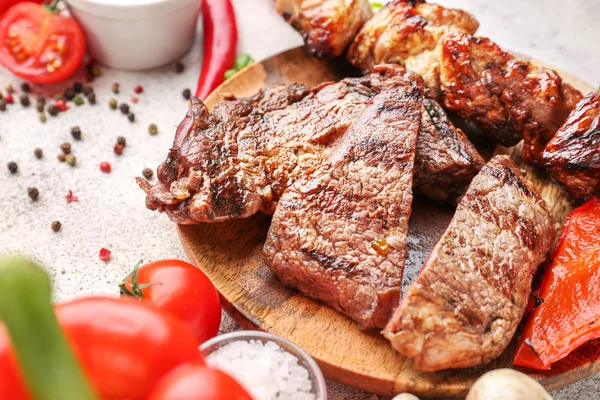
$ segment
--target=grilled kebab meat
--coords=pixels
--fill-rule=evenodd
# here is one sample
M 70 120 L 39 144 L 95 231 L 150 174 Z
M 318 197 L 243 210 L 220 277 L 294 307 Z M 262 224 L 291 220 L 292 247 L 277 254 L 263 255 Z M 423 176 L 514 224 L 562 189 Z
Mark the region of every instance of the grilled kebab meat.
M 301 33 L 310 52 L 318 58 L 335 57 L 341 55 L 347 46 L 354 38 L 360 28 L 372 15 L 371 5 L 368 0 L 277 0 L 276 7 L 278 12 L 297 30 Z
M 462 199 L 448 228 L 431 253 L 416 280 L 405 295 L 385 330 L 384 334 L 398 351 L 407 357 L 414 359 L 416 368 L 425 371 L 433 371 L 482 365 L 497 357 L 508 345 L 523 315 L 530 296 L 532 278 L 540 263 L 545 260 L 553 244 L 555 233 L 553 222 L 544 201 L 528 181 L 520 176 L 509 156 L 495 156 L 476 176 Z
M 281 197 L 272 222 L 263 251 L 265 263 L 285 285 L 294 287 L 304 294 L 323 302 L 357 322 L 363 328 L 380 328 L 384 327 L 398 303 L 406 253 L 406 240 L 412 200 L 412 184 L 417 137 L 420 125 L 424 90 L 422 86 L 401 87 L 382 92 L 374 98 L 373 103 L 332 148 L 326 160 L 312 173 L 297 180 Z
M 580 102 L 554 137 L 547 145 L 543 153 L 544 165 L 553 179 L 564 187 L 573 198 L 583 200 L 590 196 L 600 195 L 600 93 L 590 93 Z
M 166 212 L 175 221 L 182 224 L 225 221 L 231 219 L 247 217 L 260 211 L 271 215 L 282 192 L 305 172 L 312 170 L 322 162 L 326 148 L 344 133 L 350 124 L 362 114 L 372 97 L 387 89 L 414 85 L 421 81 L 420 77 L 397 66 L 378 66 L 371 75 L 358 78 L 348 78 L 336 83 L 326 83 L 311 89 L 299 84 L 274 86 L 248 98 L 230 98 L 218 104 L 211 114 L 200 100 L 192 100 L 190 110 L 178 128 L 173 146 L 166 160 L 158 169 L 158 183 L 153 186 L 143 179 L 137 181 L 147 194 L 146 204 L 149 209 Z M 437 105 L 427 102 L 429 112 L 425 119 L 422 140 L 417 151 L 417 167 L 415 181 L 419 190 L 437 200 L 452 203 L 482 166 L 481 159 L 472 145 L 459 130 L 454 128 Z
M 433 4 L 427 4 L 423 1 L 393 0 L 387 4 L 364 25 L 352 43 L 348 51 L 347 58 L 356 67 L 365 73 L 369 72 L 375 65 L 383 63 L 395 63 L 405 66 L 409 69 L 422 75 L 426 84 L 430 89 L 434 98 L 439 97 L 439 78 L 440 40 L 447 33 L 456 31 L 471 34 L 475 33 L 478 28 L 478 23 L 472 15 L 462 10 L 452 9 Z

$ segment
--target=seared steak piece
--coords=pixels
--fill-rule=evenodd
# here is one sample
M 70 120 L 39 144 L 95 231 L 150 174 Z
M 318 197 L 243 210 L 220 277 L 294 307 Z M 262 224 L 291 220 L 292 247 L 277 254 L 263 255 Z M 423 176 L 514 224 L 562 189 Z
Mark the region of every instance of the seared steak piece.
M 421 127 L 417 142 L 414 179 L 414 191 L 424 194 L 437 202 L 455 205 L 456 201 L 464 192 L 471 181 L 484 165 L 485 161 L 460 129 L 454 127 L 444 111 L 438 103 L 430 99 L 425 99 L 423 103 L 424 111 L 422 115 Z
M 192 98 L 190 110 L 178 128 L 173 146 L 166 160 L 158 169 L 158 183 L 153 186 L 143 179 L 138 179 L 138 183 L 147 192 L 146 204 L 149 209 L 167 212 L 174 221 L 184 224 L 221 221 L 249 216 L 259 211 L 272 214 L 280 196 L 298 177 L 320 164 L 326 147 L 342 135 L 353 121 L 361 115 L 372 97 L 389 88 L 420 85 L 422 81 L 420 77 L 397 66 L 378 66 L 371 75 L 359 78 L 348 78 L 336 83 L 326 83 L 310 89 L 303 85 L 277 86 L 262 90 L 257 94 L 248 98 L 229 98 L 217 105 L 213 114 L 198 100 Z M 441 149 L 434 145 L 423 146 L 421 169 L 427 175 L 419 179 L 421 183 L 431 179 L 439 183 L 448 182 L 448 202 L 460 186 L 466 187 L 469 182 L 469 171 L 461 174 L 446 163 L 456 160 L 465 171 L 479 169 L 476 162 L 468 166 L 462 160 L 464 154 L 471 154 L 471 144 L 453 128 L 444 116 L 436 125 L 436 141 L 443 137 L 449 147 Z M 443 200 L 443 186 L 431 191 L 425 184 L 419 184 L 425 192 L 431 192 L 434 199 Z M 440 151 L 439 155 L 427 154 L 431 151 Z M 424 138 L 433 138 L 429 132 Z M 438 173 L 443 176 L 430 175 Z
M 420 124 L 423 95 L 423 87 L 413 86 L 392 89 L 379 94 L 363 115 L 332 148 L 326 160 L 312 173 L 296 181 L 282 196 L 274 216 L 263 251 L 265 263 L 284 284 L 298 289 L 303 294 L 321 301 L 357 322 L 363 328 L 381 328 L 385 325 L 398 302 L 406 252 L 406 240 L 412 200 L 412 182 L 417 136 Z
M 543 149 L 566 119 L 569 113 L 581 98 L 581 93 L 563 81 L 559 75 L 553 70 L 537 66 L 529 62 L 516 59 L 512 54 L 503 51 L 497 44 L 486 38 L 476 37 L 462 33 L 453 33 L 445 36 L 443 40 L 440 67 L 444 106 L 470 120 L 495 142 L 507 146 L 512 146 L 524 139 L 523 158 L 526 162 L 535 164 L 540 162 Z
M 372 12 L 369 0 L 277 0 L 276 7 L 278 12 L 297 30 L 301 33 L 310 52 L 318 58 L 333 57 L 340 56 L 364 23 L 371 17 Z
M 375 65 L 383 63 L 397 63 L 423 76 L 426 85 L 431 89 L 433 97 L 437 98 L 439 94 L 439 76 L 440 40 L 448 32 L 464 32 L 470 34 L 474 34 L 478 28 L 479 24 L 471 14 L 462 10 L 447 8 L 434 4 L 427 4 L 421 0 L 393 0 L 388 3 L 368 21 L 363 26 L 349 48 L 347 57 L 350 62 L 365 73 L 369 72 Z
M 574 110 L 552 140 L 547 145 L 543 154 L 544 165 L 554 180 L 562 185 L 576 199 L 584 199 L 593 195 L 600 195 L 600 93 L 590 93 L 583 100 L 579 102 Z
M 425 371 L 470 367 L 487 363 L 501 354 L 510 341 L 523 315 L 530 296 L 532 277 L 539 265 L 547 256 L 553 243 L 555 232 L 546 204 L 530 183 L 523 179 L 508 156 L 495 156 L 476 176 L 462 199 L 448 228 L 428 258 L 415 282 L 405 295 L 384 333 L 398 351 L 407 357 L 414 359 L 416 368 Z

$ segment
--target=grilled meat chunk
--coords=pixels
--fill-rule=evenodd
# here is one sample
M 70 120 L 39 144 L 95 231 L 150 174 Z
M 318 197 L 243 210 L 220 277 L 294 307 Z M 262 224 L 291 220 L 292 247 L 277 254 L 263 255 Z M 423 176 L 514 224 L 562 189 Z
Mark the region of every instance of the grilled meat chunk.
M 526 162 L 536 164 L 541 162 L 541 154 L 547 142 L 551 139 L 575 105 L 581 98 L 581 93 L 563 81 L 555 71 L 536 66 L 529 62 L 516 59 L 513 55 L 504 51 L 491 40 L 460 33 L 450 33 L 443 38 L 440 68 L 444 106 L 470 120 L 495 142 L 507 146 L 513 146 L 524 138 L 523 157 Z
M 523 315 L 530 296 L 532 278 L 539 264 L 544 261 L 552 246 L 555 233 L 552 220 L 544 201 L 528 181 L 522 179 L 509 156 L 495 156 L 476 176 L 462 199 L 448 228 L 431 253 L 416 280 L 404 297 L 383 333 L 400 353 L 414 360 L 417 368 L 424 371 L 469 367 L 487 363 L 501 354 L 511 340 Z
M 458 31 L 472 34 L 476 32 L 478 24 L 474 17 L 465 11 L 447 8 L 433 4 L 427 4 L 423 1 L 392 0 L 370 19 L 362 28 L 350 46 L 347 56 L 348 60 L 356 67 L 367 73 L 376 65 L 382 63 L 396 63 L 405 66 L 409 69 L 422 75 L 434 98 L 439 96 L 439 67 L 440 51 L 439 42 L 446 33 Z
M 554 137 L 547 145 L 543 153 L 544 165 L 553 179 L 564 187 L 573 198 L 583 200 L 592 195 L 600 195 L 600 93 L 590 93 L 580 102 Z
M 355 321 L 363 328 L 381 328 L 385 325 L 398 302 L 406 252 L 406 240 L 412 200 L 412 182 L 417 137 L 420 125 L 423 95 L 423 85 L 393 89 L 383 92 L 373 99 L 373 103 L 332 148 L 326 160 L 313 173 L 301 178 L 285 191 L 276 210 L 263 251 L 265 262 L 284 284 L 296 288 L 305 295 L 320 300 Z
M 371 6 L 368 0 L 277 0 L 276 7 L 278 12 L 297 30 L 301 33 L 310 52 L 318 58 L 335 57 L 341 55 L 347 46 L 352 40 L 361 27 L 372 15 Z
M 486 162 L 460 129 L 454 127 L 444 111 L 438 103 L 430 99 L 424 99 L 421 127 L 417 142 L 414 179 L 414 191 L 421 193 L 440 203 L 455 205 L 457 199 L 462 195 L 469 184 Z

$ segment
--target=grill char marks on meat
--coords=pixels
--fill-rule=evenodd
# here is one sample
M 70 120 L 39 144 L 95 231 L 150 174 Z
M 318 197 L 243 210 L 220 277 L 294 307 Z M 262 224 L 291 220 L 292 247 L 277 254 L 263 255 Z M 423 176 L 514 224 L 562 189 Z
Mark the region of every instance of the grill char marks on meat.
M 285 285 L 296 288 L 305 295 L 321 301 L 357 322 L 363 328 L 381 328 L 386 324 L 398 303 L 406 253 L 406 240 L 412 200 L 412 181 L 417 136 L 420 124 L 423 93 L 423 86 L 394 88 L 379 94 L 361 117 L 332 148 L 325 162 L 312 173 L 298 180 L 283 194 L 274 216 L 263 251 L 265 263 Z
M 485 364 L 497 357 L 508 345 L 523 315 L 530 296 L 532 277 L 539 265 L 547 256 L 553 243 L 555 232 L 546 204 L 533 187 L 519 175 L 509 156 L 495 156 L 476 176 L 462 199 L 448 228 L 429 256 L 416 280 L 404 297 L 384 333 L 398 351 L 407 357 L 414 359 L 416 368 L 425 371 L 470 367 Z
M 365 21 L 371 17 L 372 12 L 369 0 L 277 0 L 276 6 L 277 10 L 286 20 L 292 26 L 302 34 L 309 52 L 319 58 L 337 57 L 341 55 L 347 46 L 352 40 Z
M 593 195 L 600 195 L 600 93 L 590 93 L 583 100 L 579 102 L 574 110 L 552 140 L 548 143 L 543 154 L 544 165 L 554 180 L 566 188 L 573 198 L 582 200 Z
M 519 60 L 488 39 L 475 37 L 461 33 L 451 33 L 443 39 L 440 68 L 445 107 L 471 120 L 487 135 L 497 143 L 511 147 L 524 138 L 523 157 L 526 162 L 534 164 L 541 162 L 541 154 L 546 144 L 554 135 L 575 105 L 581 98 L 581 93 L 563 81 L 555 71 L 534 65 L 530 62 Z
M 326 148 L 344 133 L 350 124 L 362 114 L 372 97 L 389 88 L 415 85 L 420 77 L 397 66 L 377 66 L 372 74 L 358 78 L 348 78 L 336 83 L 326 83 L 311 89 L 303 85 L 277 86 L 262 90 L 254 96 L 239 99 L 229 98 L 217 105 L 211 114 L 200 100 L 192 99 L 189 111 L 177 130 L 173 146 L 166 160 L 158 169 L 158 183 L 153 186 L 143 179 L 137 180 L 147 194 L 146 203 L 149 209 L 166 212 L 174 221 L 184 224 L 225 221 L 231 219 L 247 217 L 260 211 L 271 215 L 282 192 L 300 176 L 318 166 L 323 159 Z M 439 183 L 448 182 L 448 203 L 460 185 L 467 186 L 469 173 L 465 172 L 462 176 L 446 164 L 450 159 L 462 161 L 461 154 L 471 154 L 471 144 L 455 130 L 445 117 L 440 117 L 436 125 L 438 130 L 435 141 L 442 137 L 449 145 L 444 149 L 431 145 L 423 146 L 423 151 L 416 156 L 424 158 L 417 172 L 423 171 L 427 175 L 416 180 L 423 183 L 431 179 Z M 441 200 L 443 188 L 431 192 L 434 198 Z M 479 169 L 475 161 L 469 168 L 463 163 L 460 168 Z M 427 154 L 428 151 L 438 151 L 445 154 Z M 424 190 L 428 195 L 427 185 L 420 185 Z M 449 174 L 453 174 L 454 181 L 448 180 Z M 429 139 L 434 137 L 430 134 L 423 137 Z
M 485 161 L 469 141 L 461 130 L 454 127 L 439 104 L 430 99 L 424 99 L 423 106 L 422 121 L 417 143 L 414 180 L 414 190 L 427 196 L 440 203 L 446 203 L 454 205 L 456 201 L 464 192 L 471 181 L 483 167 Z

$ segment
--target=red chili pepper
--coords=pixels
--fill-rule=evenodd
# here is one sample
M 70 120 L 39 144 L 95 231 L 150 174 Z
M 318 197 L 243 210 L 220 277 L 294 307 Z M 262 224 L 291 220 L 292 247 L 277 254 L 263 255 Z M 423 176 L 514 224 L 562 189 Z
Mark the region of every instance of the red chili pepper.
M 225 72 L 233 66 L 235 60 L 238 37 L 235 15 L 231 0 L 203 0 L 202 4 L 202 8 L 204 32 L 204 50 L 202 67 L 195 96 L 203 100 L 223 81 Z
M 594 197 L 582 206 L 572 211 L 567 219 L 557 246 L 552 256 L 550 265 L 546 269 L 539 291 L 537 305 L 529 318 L 515 353 L 514 364 L 540 370 L 548 370 L 554 362 L 561 360 L 574 350 L 586 342 L 600 337 L 600 199 Z
M 111 251 L 105 248 L 101 248 L 100 252 L 99 253 L 99 258 L 103 261 L 107 262 L 110 260 L 111 256 Z
M 68 203 L 74 202 L 78 202 L 79 200 L 77 196 L 73 195 L 73 193 L 70 189 L 65 197 Z

